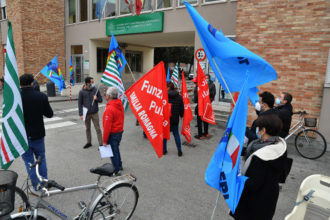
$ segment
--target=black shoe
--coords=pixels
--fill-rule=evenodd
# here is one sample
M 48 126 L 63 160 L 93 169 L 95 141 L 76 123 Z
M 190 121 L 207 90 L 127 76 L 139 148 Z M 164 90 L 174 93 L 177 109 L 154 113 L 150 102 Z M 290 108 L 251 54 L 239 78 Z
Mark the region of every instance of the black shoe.
M 180 157 L 183 155 L 182 151 L 179 151 L 178 154 L 179 158 Z
M 121 176 L 121 172 L 119 170 L 118 172 L 113 174 L 113 176 Z
M 163 155 L 166 155 L 167 154 L 167 150 L 165 150 L 164 152 L 163 150 Z
M 197 139 L 202 140 L 205 138 L 203 136 L 195 135 L 194 137 Z
M 90 143 L 86 143 L 88 144 L 85 144 L 83 148 L 86 149 L 92 146 L 92 144 Z
M 123 171 L 123 167 L 121 165 L 120 167 L 120 171 Z

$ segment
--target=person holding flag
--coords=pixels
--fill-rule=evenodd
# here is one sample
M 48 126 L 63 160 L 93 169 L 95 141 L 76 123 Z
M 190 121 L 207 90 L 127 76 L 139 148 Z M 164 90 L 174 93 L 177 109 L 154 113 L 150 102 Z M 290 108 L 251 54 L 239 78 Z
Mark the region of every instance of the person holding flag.
M 99 111 L 98 104 L 102 102 L 102 97 L 100 93 L 96 87 L 95 88 L 94 79 L 91 77 L 86 77 L 85 80 L 85 84 L 81 90 L 80 90 L 78 98 L 78 103 L 79 115 L 81 119 L 81 120 L 85 120 L 86 131 L 87 143 L 83 146 L 84 149 L 88 148 L 92 146 L 91 141 L 91 122 L 92 120 L 97 134 L 97 138 L 99 143 L 99 147 L 103 145 L 102 137 L 102 133 L 99 122 L 99 118 L 98 111 Z M 84 114 L 84 110 L 85 108 L 87 112 Z M 84 117 L 85 114 L 85 119 Z
M 171 105 L 170 129 L 170 130 L 173 134 L 177 148 L 178 152 L 178 156 L 180 157 L 183 155 L 182 152 L 180 136 L 178 128 L 179 122 L 179 117 L 183 117 L 184 115 L 184 106 L 183 101 L 181 95 L 177 92 L 173 83 L 169 82 L 167 85 L 168 89 L 168 101 Z M 163 155 L 167 155 L 167 139 L 163 138 Z

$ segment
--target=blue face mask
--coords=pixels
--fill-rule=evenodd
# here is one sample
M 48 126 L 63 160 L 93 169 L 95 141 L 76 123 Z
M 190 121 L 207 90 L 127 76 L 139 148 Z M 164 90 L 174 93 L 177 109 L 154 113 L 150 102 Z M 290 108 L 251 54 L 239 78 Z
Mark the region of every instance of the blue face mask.
M 259 128 L 257 126 L 256 131 L 256 135 L 258 139 L 261 139 L 261 135 L 257 132 L 259 132 Z
M 278 98 L 277 97 L 275 101 L 277 105 L 281 105 L 280 99 Z

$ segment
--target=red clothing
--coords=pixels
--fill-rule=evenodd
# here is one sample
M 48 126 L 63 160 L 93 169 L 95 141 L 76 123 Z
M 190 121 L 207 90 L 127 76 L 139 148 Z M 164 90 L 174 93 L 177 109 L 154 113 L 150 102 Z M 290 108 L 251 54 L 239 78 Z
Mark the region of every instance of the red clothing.
M 123 104 L 121 100 L 122 99 L 116 99 L 109 101 L 106 106 L 106 108 L 103 115 L 103 142 L 106 144 L 111 133 L 123 132 L 124 122 L 124 111 Z

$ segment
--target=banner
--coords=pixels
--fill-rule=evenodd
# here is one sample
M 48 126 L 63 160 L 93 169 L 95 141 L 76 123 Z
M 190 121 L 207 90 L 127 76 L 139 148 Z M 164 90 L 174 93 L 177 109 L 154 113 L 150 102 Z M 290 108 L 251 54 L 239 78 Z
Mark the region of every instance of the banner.
M 192 112 L 188 95 L 185 79 L 184 74 L 184 72 L 182 72 L 182 89 L 181 94 L 183 99 L 184 107 L 184 112 L 182 128 L 181 133 L 186 139 L 190 144 L 191 141 L 191 130 L 190 123 L 193 118 Z
M 168 103 L 168 99 L 165 69 L 164 64 L 165 63 L 161 62 L 152 69 L 142 77 L 125 92 L 126 95 L 129 100 L 130 107 L 143 129 L 148 138 L 155 150 L 158 157 L 162 157 L 163 153 L 163 138 L 169 139 L 170 133 L 169 119 L 170 113 L 170 108 Z
M 209 95 L 209 87 L 204 73 L 198 61 L 197 76 L 198 96 L 198 114 L 201 118 L 204 121 L 215 125 L 215 118 L 212 106 Z

